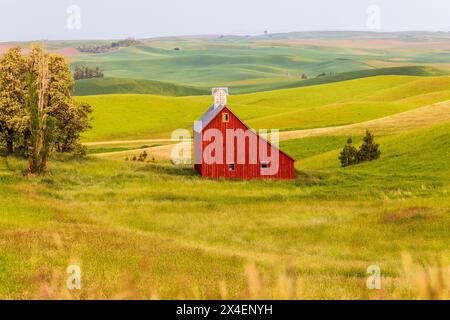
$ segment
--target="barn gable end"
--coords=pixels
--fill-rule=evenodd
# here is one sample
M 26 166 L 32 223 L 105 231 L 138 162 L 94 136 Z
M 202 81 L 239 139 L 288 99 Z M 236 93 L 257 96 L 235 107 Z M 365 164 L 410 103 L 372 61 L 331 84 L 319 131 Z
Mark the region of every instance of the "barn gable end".
M 205 114 L 194 126 L 194 144 L 195 168 L 202 177 L 218 178 L 245 179 L 293 179 L 295 176 L 294 159 L 276 147 L 253 131 L 241 120 L 225 105 L 213 105 Z M 211 130 L 221 134 L 222 138 L 220 142 L 223 152 L 217 155 L 213 151 L 215 158 L 220 161 L 212 162 L 205 160 L 209 145 L 215 142 L 205 138 L 204 132 L 210 133 Z M 227 150 L 227 144 L 231 142 L 226 139 L 228 133 L 232 132 L 230 129 L 238 133 L 245 133 L 245 142 L 243 146 L 236 143 L 241 140 L 234 139 L 233 154 Z M 270 174 L 264 173 L 266 169 L 272 165 L 270 161 L 266 161 L 260 155 L 277 156 L 273 153 L 278 153 L 278 163 L 277 170 Z M 257 141 L 256 146 L 249 141 Z

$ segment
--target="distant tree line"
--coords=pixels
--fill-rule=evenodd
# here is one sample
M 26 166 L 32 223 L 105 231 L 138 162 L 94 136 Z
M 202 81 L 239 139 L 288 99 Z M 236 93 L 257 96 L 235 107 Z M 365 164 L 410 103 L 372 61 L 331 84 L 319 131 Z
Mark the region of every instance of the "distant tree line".
M 112 48 L 127 47 L 135 45 L 141 44 L 141 41 L 138 40 L 133 38 L 127 38 L 127 39 L 116 41 L 118 42 L 112 42 L 111 45 Z
M 78 49 L 80 52 L 87 53 L 102 53 L 110 51 L 117 48 L 124 47 L 128 47 L 134 45 L 140 44 L 142 42 L 133 38 L 126 38 L 128 39 L 121 40 L 114 42 L 109 43 L 111 44 L 88 44 L 79 46 Z
M 342 167 L 345 167 L 367 161 L 372 161 L 380 158 L 381 152 L 379 149 L 379 144 L 375 143 L 373 134 L 370 133 L 369 130 L 366 130 L 366 134 L 364 138 L 362 144 L 358 150 L 353 146 L 353 142 L 351 137 L 348 138 L 347 142 L 339 156 L 339 158 Z
M 315 77 L 318 78 L 328 76 L 332 76 L 337 74 L 332 72 L 328 73 L 323 72 L 319 74 Z M 307 74 L 305 73 L 301 73 L 299 77 L 304 80 L 308 79 L 309 78 Z
M 111 50 L 111 45 L 105 45 L 107 44 L 102 45 L 90 44 L 85 44 L 87 45 L 82 45 L 77 48 L 80 52 L 85 53 L 103 53 L 107 52 Z
M 28 157 L 28 174 L 44 174 L 50 153 L 54 150 L 61 152 L 83 152 L 84 150 L 79 141 L 81 133 L 91 128 L 89 122 L 92 109 L 88 104 L 75 101 L 71 96 L 74 87 L 74 83 L 69 66 L 64 57 L 58 55 L 45 53 L 39 45 L 34 45 L 28 55 L 23 55 L 20 48 L 12 48 L 0 59 L 0 145 L 4 147 L 8 155 L 14 153 Z
M 332 76 L 337 74 L 332 72 L 331 72 L 327 74 L 327 73 L 324 72 L 319 74 L 315 77 L 319 77 Z
M 323 72 L 319 74 L 315 77 L 318 78 L 323 77 L 336 75 L 336 73 L 331 72 L 327 74 L 328 73 Z M 305 80 L 309 78 L 307 74 L 305 73 L 301 73 L 299 77 L 303 80 Z
M 97 78 L 101 78 L 105 77 L 103 72 L 99 67 L 91 68 L 88 67 L 83 65 L 76 65 L 75 67 L 74 74 L 74 78 L 75 80 L 86 79 Z

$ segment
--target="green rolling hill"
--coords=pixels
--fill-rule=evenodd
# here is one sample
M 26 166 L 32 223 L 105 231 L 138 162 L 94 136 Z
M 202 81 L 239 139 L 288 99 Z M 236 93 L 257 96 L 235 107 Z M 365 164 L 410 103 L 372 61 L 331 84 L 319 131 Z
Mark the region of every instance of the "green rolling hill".
M 439 76 L 448 74 L 447 72 L 430 67 L 416 66 L 409 66 L 405 67 L 400 67 L 380 68 L 345 72 L 318 77 L 303 80 L 287 81 L 283 81 L 279 83 L 258 84 L 230 86 L 231 90 L 236 93 L 241 93 L 265 91 L 290 88 L 303 87 L 324 84 L 350 80 L 362 78 L 386 75 L 397 75 L 420 76 Z
M 298 86 L 301 74 L 307 74 L 312 83 L 318 84 L 333 81 L 348 80 L 363 76 L 394 74 L 425 75 L 436 75 L 433 63 L 433 58 L 440 63 L 450 62 L 450 57 L 433 49 L 426 53 L 419 51 L 413 55 L 400 43 L 398 48 L 383 47 L 383 43 L 379 40 L 379 48 L 370 46 L 361 48 L 336 44 L 336 40 L 309 42 L 303 43 L 301 38 L 269 39 L 237 37 L 216 38 L 179 38 L 157 39 L 145 41 L 140 45 L 124 48 L 101 54 L 81 54 L 71 57 L 72 68 L 77 64 L 103 68 L 107 77 L 116 78 L 154 80 L 203 88 L 227 84 L 239 93 Z M 404 67 L 410 65 L 423 65 L 430 70 L 421 67 L 392 70 L 383 70 L 387 67 Z M 332 78 L 315 80 L 316 75 L 323 74 L 341 74 Z M 365 75 L 364 70 L 370 71 Z M 278 85 L 274 80 L 278 79 Z M 307 82 L 300 85 L 308 85 Z M 353 74 L 347 72 L 358 72 Z
M 229 104 L 233 111 L 253 128 L 277 128 L 282 130 L 305 129 L 349 124 L 378 118 L 409 110 L 441 101 L 450 99 L 450 77 L 378 76 L 314 86 L 238 95 L 230 95 Z M 173 97 L 155 95 L 120 94 L 77 97 L 77 99 L 90 103 L 94 108 L 94 117 L 93 130 L 85 134 L 85 141 L 163 138 L 169 138 L 172 131 L 178 128 L 189 128 L 205 111 L 212 101 L 210 96 Z
M 263 91 L 327 83 L 378 75 L 440 75 L 440 70 L 450 70 L 450 54 L 448 50 L 448 32 L 409 32 L 387 33 L 359 32 L 294 32 L 261 36 L 222 36 L 218 35 L 143 39 L 140 44 L 99 54 L 78 53 L 76 48 L 86 44 L 107 44 L 114 40 L 47 41 L 43 42 L 47 49 L 66 55 L 70 60 L 73 69 L 76 64 L 102 68 L 109 79 L 121 78 L 126 80 L 107 80 L 103 83 L 93 83 L 91 87 L 86 83 L 77 84 L 77 94 L 82 95 L 113 93 L 142 93 L 180 95 L 200 94 L 204 88 L 225 85 L 229 86 L 235 94 Z M 189 86 L 185 89 L 168 88 L 169 83 L 179 86 Z M 25 48 L 30 46 L 29 42 L 13 43 Z M 140 80 L 162 81 L 162 84 L 140 82 Z M 305 81 L 300 80 L 301 74 L 306 74 L 309 79 Z M 316 78 L 320 73 L 328 76 Z M 199 88 L 199 94 L 195 89 Z
M 103 68 L 106 78 L 85 80 L 76 82 L 76 99 L 93 105 L 93 129 L 82 136 L 90 155 L 84 158 L 53 152 L 44 176 L 24 176 L 28 166 L 27 158 L 19 156 L 0 157 L 0 299 L 380 299 L 449 299 L 450 277 L 450 182 L 450 77 L 440 71 L 450 69 L 449 33 L 440 32 L 376 33 L 368 32 L 328 32 L 289 33 L 250 37 L 227 36 L 175 37 L 144 40 L 142 44 L 102 54 L 78 54 L 74 48 L 85 43 L 107 43 L 111 41 L 44 41 L 48 49 L 66 53 L 71 63 Z M 210 87 L 224 84 L 231 88 L 229 107 L 252 128 L 281 129 L 281 148 L 296 159 L 296 178 L 291 181 L 238 181 L 203 179 L 189 166 L 175 166 L 170 161 L 172 144 L 165 141 L 177 127 L 189 129 L 211 104 Z M 369 126 L 381 151 L 381 159 L 344 168 L 340 167 L 338 155 L 350 134 L 357 147 Z M 82 270 L 82 290 L 67 290 L 67 265 L 79 265 Z M 367 290 L 367 267 L 378 264 L 382 271 L 382 290 Z M 138 155 L 148 150 L 147 161 L 133 161 L 130 155 Z M 309 80 L 299 80 L 301 73 L 308 74 Z
M 387 75 L 422 76 L 437 76 L 446 74 L 446 72 L 431 67 L 415 66 L 408 67 L 397 67 L 361 70 L 328 75 L 304 80 L 287 79 L 263 79 L 260 81 L 242 81 L 243 85 L 238 81 L 227 84 L 233 94 L 239 94 L 255 92 L 268 91 L 291 88 L 298 88 L 351 80 L 355 79 Z M 150 80 L 118 78 L 97 78 L 76 81 L 75 90 L 74 95 L 79 96 L 128 93 L 126 94 L 150 94 L 170 96 L 179 96 L 210 95 L 210 87 L 197 87 Z
M 22 299 L 72 297 L 65 290 L 65 282 L 42 276 L 52 272 L 62 275 L 58 279 L 66 279 L 65 271 L 68 261 L 82 264 L 90 296 L 115 299 L 125 292 L 127 297 L 144 298 L 176 299 L 180 297 L 180 289 L 186 297 L 222 298 L 226 282 L 227 298 L 240 299 L 245 290 L 249 272 L 261 273 L 265 280 L 264 291 L 257 297 L 272 298 L 271 292 L 280 292 L 280 283 L 288 281 L 287 292 L 292 295 L 290 283 L 302 283 L 301 288 L 294 293 L 295 297 L 309 299 L 358 298 L 362 299 L 379 298 L 379 293 L 368 290 L 365 285 L 367 267 L 375 261 L 383 266 L 384 276 L 390 280 L 383 283 L 383 298 L 423 298 L 422 287 L 409 286 L 411 274 L 405 271 L 405 256 L 418 263 L 413 280 L 429 279 L 428 269 L 421 273 L 424 264 L 449 255 L 449 177 L 450 123 L 376 138 L 382 152 L 380 160 L 340 169 L 337 155 L 346 137 L 326 137 L 296 140 L 282 148 L 300 158 L 297 164 L 297 178 L 293 181 L 237 181 L 202 179 L 190 168 L 173 166 L 158 159 L 153 164 L 134 161 L 113 161 L 90 158 L 79 160 L 68 157 L 53 158 L 49 165 L 50 175 L 24 180 L 22 173 L 27 164 L 26 160 L 14 157 L 0 158 L 0 203 L 2 210 L 0 217 L 2 266 L 0 274 L 5 280 L 0 282 L 0 297 Z M 260 271 L 249 271 L 248 259 L 256 259 Z M 282 262 L 289 271 L 289 277 L 279 271 Z M 300 274 L 302 282 L 294 282 L 292 274 Z M 449 284 L 447 273 L 442 272 L 442 282 Z M 437 266 L 446 272 L 448 260 L 442 260 L 447 264 Z M 200 288 L 193 293 L 186 283 Z M 130 285 L 126 281 L 130 275 L 136 279 Z M 125 290 L 119 283 L 122 279 L 127 285 Z M 146 292 L 138 288 L 152 288 Z
M 210 90 L 175 84 L 158 81 L 133 79 L 117 78 L 96 78 L 92 79 L 76 80 L 74 95 L 78 96 L 112 94 L 130 93 L 137 94 L 151 94 L 169 96 L 180 96 L 203 95 L 210 94 Z

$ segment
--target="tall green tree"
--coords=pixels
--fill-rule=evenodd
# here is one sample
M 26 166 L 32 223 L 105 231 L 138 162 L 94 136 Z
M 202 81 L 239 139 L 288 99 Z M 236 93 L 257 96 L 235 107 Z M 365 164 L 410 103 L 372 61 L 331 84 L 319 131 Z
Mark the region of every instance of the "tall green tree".
M 63 57 L 57 55 L 45 54 L 40 46 L 34 46 L 27 56 L 23 56 L 18 48 L 12 49 L 0 60 L 0 143 L 7 146 L 8 153 L 13 153 L 15 145 L 27 148 L 30 159 L 30 170 L 36 173 L 44 170 L 48 155 L 52 149 L 62 152 L 68 152 L 79 148 L 80 133 L 91 128 L 89 122 L 92 109 L 88 104 L 75 101 L 71 96 L 74 88 L 74 84 L 69 65 Z M 83 72 L 82 66 L 77 72 Z
M 339 158 L 342 167 L 345 167 L 356 164 L 359 162 L 359 158 L 357 149 L 352 145 L 352 141 L 353 142 L 351 137 L 349 137 L 346 144 L 340 154 Z
M 381 152 L 379 149 L 379 144 L 376 144 L 374 140 L 374 135 L 368 130 L 366 130 L 366 134 L 364 138 L 363 139 L 363 143 L 360 147 L 358 154 L 358 157 L 360 162 L 365 161 L 370 161 L 375 160 L 379 158 L 381 154 Z
M 26 108 L 29 114 L 29 126 L 30 134 L 28 146 L 28 173 L 33 175 L 36 174 L 41 174 L 45 172 L 54 136 L 55 126 L 55 119 L 49 115 L 47 106 L 49 102 L 49 84 L 51 76 L 49 72 L 49 59 L 40 46 L 34 46 L 29 54 L 27 63 L 28 67 L 25 76 L 25 81 L 27 89 L 25 102 Z
M 79 142 L 81 133 L 91 129 L 90 120 L 90 116 L 92 112 L 92 108 L 89 104 L 81 102 L 72 101 L 62 115 L 59 114 L 55 116 L 57 120 L 56 122 L 55 139 L 55 147 L 58 152 L 70 152 L 78 149 L 81 145 Z
M 28 118 L 24 106 L 26 89 L 24 85 L 24 76 L 26 64 L 19 48 L 13 48 L 6 53 L 0 61 L 0 140 L 3 140 L 6 145 L 7 153 L 10 154 L 14 152 L 14 145 L 22 136 L 27 128 Z
M 60 152 L 67 152 L 71 151 L 78 146 L 78 141 L 81 133 L 91 128 L 89 122 L 92 109 L 88 104 L 75 101 L 71 96 L 74 88 L 74 82 L 69 65 L 63 57 L 56 55 L 48 55 L 49 67 L 49 80 L 47 97 L 47 113 L 57 121 L 55 123 L 56 127 L 54 139 L 56 150 Z

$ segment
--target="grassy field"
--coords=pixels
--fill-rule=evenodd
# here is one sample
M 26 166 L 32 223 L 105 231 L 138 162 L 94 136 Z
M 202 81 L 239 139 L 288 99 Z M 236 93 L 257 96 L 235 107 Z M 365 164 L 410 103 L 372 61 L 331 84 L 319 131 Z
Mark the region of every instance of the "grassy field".
M 250 37 L 218 36 L 166 38 L 143 40 L 143 44 L 100 54 L 81 54 L 73 48 L 98 41 L 52 41 L 44 43 L 49 50 L 67 53 L 73 66 L 79 64 L 103 67 L 107 78 L 77 81 L 77 99 L 93 105 L 93 129 L 82 136 L 88 149 L 88 158 L 75 158 L 70 155 L 53 154 L 47 174 L 41 177 L 23 176 L 28 166 L 24 158 L 0 156 L 0 298 L 106 299 L 235 299 L 239 298 L 272 299 L 450 299 L 450 81 L 440 70 L 450 70 L 449 37 L 447 33 L 421 33 L 312 32 Z M 227 84 L 231 89 L 229 107 L 252 128 L 281 129 L 281 148 L 296 159 L 296 178 L 291 181 L 238 181 L 203 179 L 189 166 L 175 166 L 168 160 L 173 143 L 169 139 L 173 129 L 191 127 L 212 102 L 208 88 Z M 382 153 L 379 160 L 344 168 L 339 167 L 338 154 L 350 135 L 358 147 L 367 128 L 374 132 Z M 74 264 L 82 268 L 82 290 L 66 290 L 67 267 Z M 380 266 L 382 278 L 382 290 L 367 290 L 367 267 Z M 146 162 L 126 160 L 144 150 L 150 154 Z M 301 73 L 309 74 L 311 80 L 298 80 Z M 315 78 L 322 72 L 332 75 Z
M 338 166 L 337 149 L 345 140 L 345 136 L 314 138 L 290 141 L 283 147 L 298 158 L 297 179 L 291 182 L 261 181 L 218 181 L 201 179 L 189 168 L 175 167 L 167 163 L 119 162 L 95 159 L 81 160 L 58 158 L 51 162 L 50 173 L 42 178 L 22 178 L 21 173 L 27 166 L 22 160 L 11 158 L 1 160 L 0 185 L 2 214 L 0 219 L 1 265 L 0 296 L 13 298 L 36 297 L 99 298 L 130 297 L 188 298 L 249 297 L 258 292 L 255 297 L 338 298 L 431 298 L 434 293 L 417 285 L 415 276 L 421 278 L 426 270 L 421 269 L 412 275 L 406 272 L 408 254 L 416 265 L 447 267 L 450 218 L 449 177 L 450 123 L 380 138 L 382 156 L 381 160 L 343 169 Z M 64 271 L 68 264 L 79 264 L 83 272 L 83 290 L 74 294 L 64 290 Z M 366 288 L 366 270 L 369 265 L 379 265 L 383 275 L 383 290 L 371 291 Z M 447 287 L 438 287 L 440 294 L 446 294 Z
M 22 159 L 10 158 L 0 160 L 0 203 L 2 210 L 0 221 L 0 298 L 299 298 L 320 299 L 353 298 L 369 299 L 412 298 L 448 298 L 449 289 L 450 191 L 449 177 L 450 123 L 445 114 L 446 106 L 421 107 L 446 97 L 447 77 L 430 78 L 390 76 L 357 80 L 320 86 L 230 97 L 241 110 L 258 115 L 261 109 L 274 116 L 281 111 L 292 114 L 288 108 L 269 107 L 276 101 L 282 105 L 290 103 L 300 110 L 348 101 L 392 101 L 379 106 L 378 114 L 365 112 L 364 119 L 392 113 L 390 105 L 406 103 L 412 115 L 394 114 L 407 122 L 393 120 L 397 126 L 395 130 L 379 130 L 390 124 L 389 117 L 379 122 L 377 142 L 381 144 L 382 156 L 380 160 L 342 169 L 337 159 L 338 151 L 346 141 L 348 132 L 343 128 L 324 134 L 282 141 L 282 148 L 297 159 L 297 178 L 293 181 L 218 181 L 199 178 L 191 167 L 175 167 L 166 160 L 157 158 L 144 163 L 124 160 L 126 155 L 115 157 L 118 161 L 93 158 L 82 160 L 58 156 L 50 163 L 49 173 L 43 178 L 23 178 L 21 173 L 27 166 Z M 142 101 L 159 99 L 157 104 L 149 104 L 148 119 L 155 119 L 150 128 L 161 134 L 170 123 L 167 119 L 181 120 L 164 113 L 190 109 L 202 113 L 206 97 L 179 98 L 141 95 L 87 97 L 96 109 L 103 99 L 123 99 L 103 114 L 127 114 L 134 118 L 122 118 L 123 124 L 138 122 L 134 112 L 143 114 Z M 89 153 L 118 153 L 144 147 L 142 142 L 112 142 L 105 145 L 92 143 Z M 81 265 L 83 290 L 74 292 L 65 290 L 65 268 L 71 264 Z M 371 265 L 379 265 L 383 274 L 382 291 L 371 291 L 366 288 L 366 269 Z M 365 124 L 355 123 L 354 142 L 360 143 Z M 110 134 L 120 128 L 119 123 L 110 123 Z M 442 108 L 444 114 L 427 111 Z M 293 99 L 298 90 L 303 100 Z
M 374 119 L 413 109 L 433 103 L 450 99 L 450 77 L 379 76 L 316 86 L 240 95 L 230 95 L 228 104 L 236 114 L 254 128 L 289 130 L 302 129 L 351 124 Z M 85 134 L 84 141 L 164 138 L 168 139 L 173 130 L 179 128 L 190 128 L 200 117 L 211 103 L 211 96 L 171 97 L 151 95 L 106 95 L 81 97 L 77 99 L 90 103 L 94 108 L 93 130 Z
M 439 76 L 448 74 L 448 72 L 442 71 L 434 68 L 417 66 L 407 66 L 403 67 L 398 67 L 382 68 L 336 73 L 329 75 L 302 80 L 293 80 L 287 81 L 285 80 L 279 83 L 272 82 L 259 85 L 254 82 L 239 82 L 228 84 L 231 90 L 236 93 L 246 93 L 262 91 L 267 91 L 280 89 L 304 87 L 350 80 L 376 76 L 395 75 L 418 76 Z
M 410 67 L 397 67 L 362 70 L 335 74 L 303 80 L 280 78 L 268 78 L 236 81 L 225 83 L 234 94 L 248 93 L 274 90 L 290 88 L 296 88 L 324 84 L 376 76 L 389 75 L 426 76 L 435 76 L 444 75 L 447 73 L 433 68 L 416 66 Z M 118 78 L 99 78 L 95 79 L 77 80 L 74 94 L 78 96 L 128 93 L 129 94 L 151 94 L 173 96 L 210 95 L 209 89 L 149 80 Z
M 449 37 L 447 33 L 432 32 L 426 33 L 397 33 L 309 32 L 261 36 L 238 37 L 234 36 L 208 36 L 174 37 L 141 40 L 141 44 L 98 54 L 80 53 L 76 47 L 88 44 L 97 45 L 110 44 L 112 40 L 91 41 L 46 41 L 42 44 L 52 52 L 65 55 L 74 69 L 77 64 L 103 68 L 107 79 L 82 81 L 77 84 L 77 94 L 142 93 L 177 95 L 188 95 L 211 87 L 225 85 L 231 88 L 235 94 L 263 91 L 327 83 L 377 75 L 439 75 L 450 72 Z M 0 46 L 0 54 L 11 45 L 17 45 L 27 49 L 31 43 L 22 43 L 6 43 Z M 309 79 L 305 81 L 301 80 L 301 74 L 306 74 Z M 327 76 L 317 78 L 321 73 Z
M 91 44 L 95 45 L 110 44 L 112 40 L 68 41 L 46 41 L 42 44 L 50 51 L 65 55 L 70 61 L 73 69 L 77 64 L 103 68 L 107 78 L 116 80 L 95 81 L 91 88 L 82 81 L 78 86 L 79 94 L 127 93 L 163 93 L 167 91 L 168 95 L 175 95 L 186 90 L 189 95 L 195 86 L 201 89 L 224 85 L 229 86 L 236 93 L 245 93 L 326 83 L 376 75 L 437 75 L 450 71 L 449 37 L 447 33 L 433 32 L 382 33 L 326 32 L 303 32 L 297 33 L 278 34 L 270 36 L 207 36 L 173 37 L 141 40 L 141 44 L 98 54 L 81 53 L 76 48 L 82 45 Z M 30 47 L 30 43 L 7 43 L 0 45 L 0 54 L 11 45 L 17 45 L 24 48 Z M 300 81 L 301 74 L 306 74 L 310 80 Z M 326 77 L 315 78 L 320 74 L 326 74 Z M 146 82 L 140 80 L 151 80 L 155 82 Z M 182 85 L 190 88 L 181 89 Z
M 341 38 L 325 33 L 312 35 L 307 33 L 279 35 L 271 38 L 257 37 L 184 37 L 146 40 L 140 45 L 122 49 L 103 54 L 81 54 L 70 57 L 74 64 L 80 63 L 102 67 L 108 77 L 128 78 L 154 80 L 208 87 L 240 81 L 257 81 L 276 78 L 281 82 L 298 79 L 303 72 L 313 78 L 322 73 L 338 73 L 373 69 L 383 65 L 398 67 L 418 65 L 448 69 L 450 58 L 448 51 L 448 35 L 426 34 L 405 36 L 401 34 L 385 34 L 378 38 L 375 34 L 365 34 L 354 35 L 342 32 Z M 80 45 L 69 43 L 48 43 L 54 49 Z
M 140 94 L 149 94 L 173 96 L 210 95 L 210 90 L 175 84 L 149 80 L 142 80 L 118 78 L 95 78 L 93 79 L 76 80 L 75 90 L 74 95 L 81 96 L 92 95 L 115 94 L 127 93 Z
M 331 55 L 318 49 L 297 47 L 281 44 L 272 44 L 264 42 L 237 43 L 231 40 L 213 43 L 207 41 L 183 40 L 153 41 L 136 46 L 125 48 L 105 54 L 81 54 L 72 58 L 72 65 L 79 64 L 102 67 L 108 77 L 154 80 L 200 86 L 209 86 L 242 80 L 273 78 L 277 78 L 289 80 L 290 77 L 299 78 L 302 73 L 307 73 L 311 78 L 323 73 L 335 73 L 368 69 L 373 69 L 370 65 L 356 59 L 349 58 L 349 54 L 338 49 L 334 50 L 337 55 Z M 175 46 L 182 49 L 178 51 L 174 51 Z

